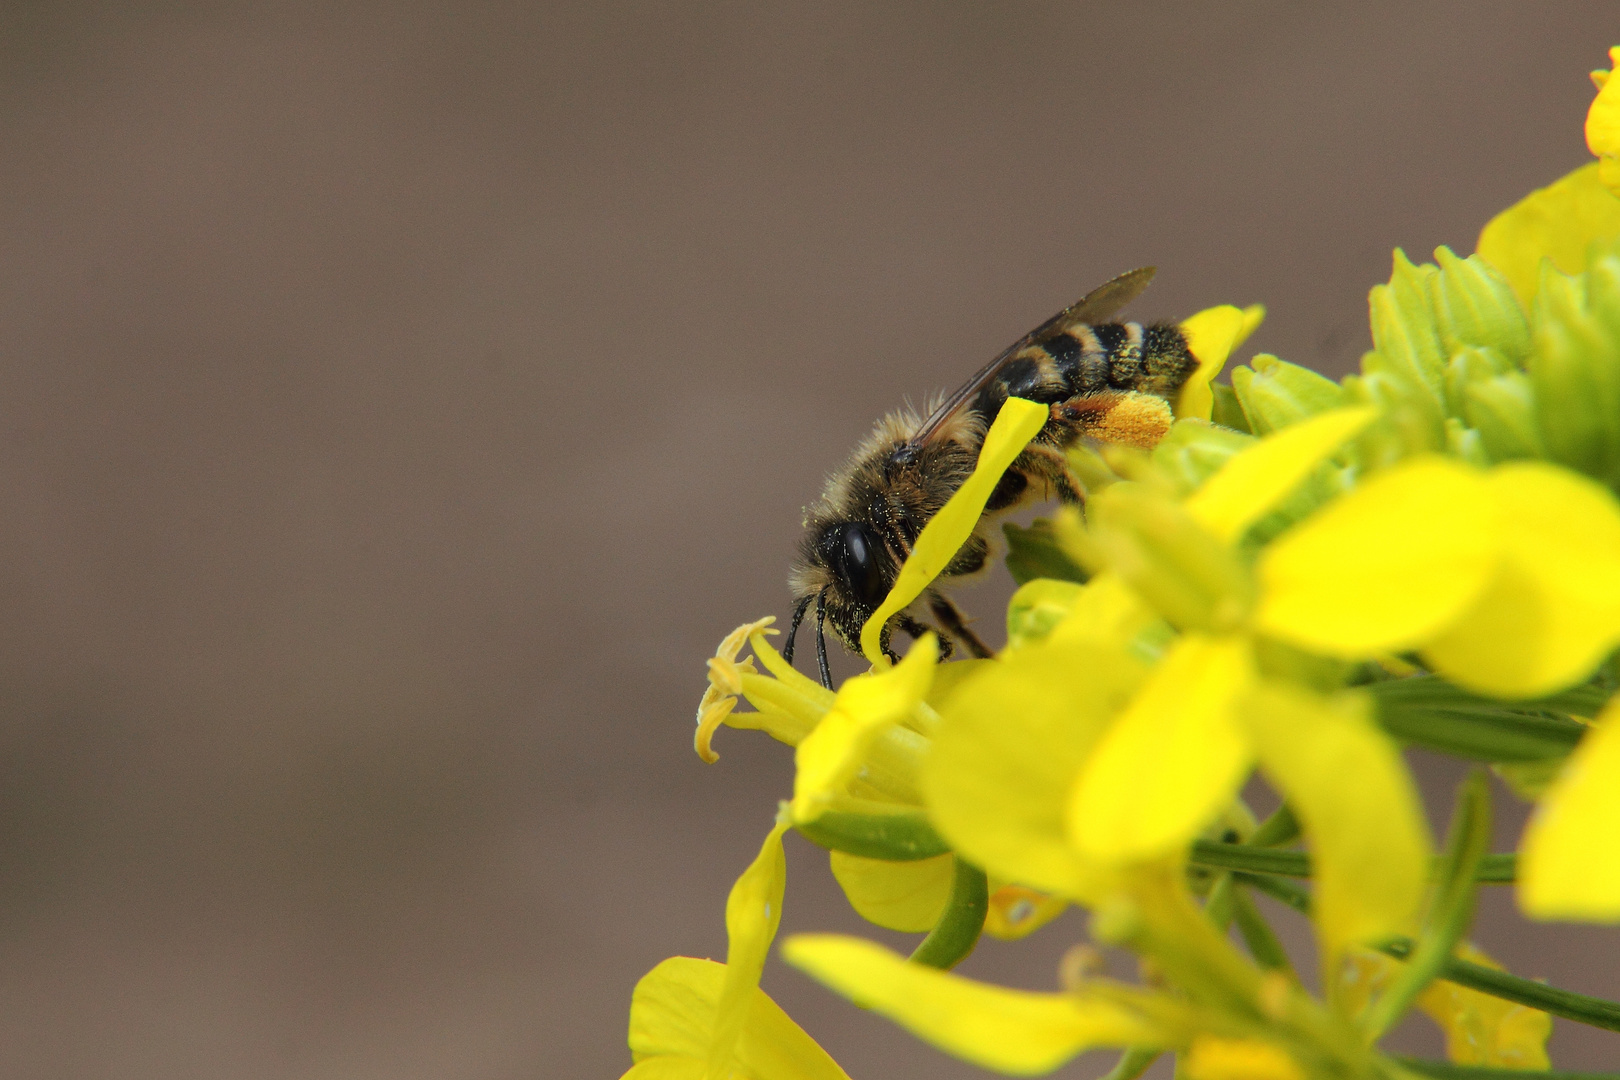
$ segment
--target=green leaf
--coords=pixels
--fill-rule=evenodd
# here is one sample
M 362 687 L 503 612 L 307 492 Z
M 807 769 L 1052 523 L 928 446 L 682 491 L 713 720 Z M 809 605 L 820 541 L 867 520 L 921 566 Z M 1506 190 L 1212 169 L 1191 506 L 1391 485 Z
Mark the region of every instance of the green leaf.
M 1090 575 L 1057 544 L 1051 521 L 1043 518 L 1034 520 L 1027 529 L 1012 523 L 1005 523 L 1002 528 L 1008 543 L 1006 562 L 1008 570 L 1019 585 L 1040 578 L 1083 583 L 1089 580 Z

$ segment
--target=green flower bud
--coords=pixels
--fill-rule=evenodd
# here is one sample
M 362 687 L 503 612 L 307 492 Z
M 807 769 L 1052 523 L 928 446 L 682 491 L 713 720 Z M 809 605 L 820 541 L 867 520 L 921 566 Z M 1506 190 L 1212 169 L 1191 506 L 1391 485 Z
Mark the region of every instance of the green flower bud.
M 1343 390 L 1339 385 L 1309 369 L 1289 363 L 1269 354 L 1259 354 L 1250 361 L 1252 367 L 1238 367 L 1232 373 L 1233 388 L 1255 433 L 1265 435 L 1344 404 Z
M 1368 354 L 1363 361 L 1364 375 L 1345 377 L 1343 384 L 1347 404 L 1370 404 L 1379 407 L 1382 415 L 1355 439 L 1353 457 L 1364 471 L 1383 468 L 1413 455 L 1442 450 L 1445 445 L 1444 425 L 1433 399 L 1414 390 L 1408 381 L 1381 369 L 1376 354 Z
M 1451 355 L 1469 347 L 1492 348 L 1515 365 L 1523 365 L 1529 355 L 1530 341 L 1529 324 L 1508 283 L 1496 270 L 1477 256 L 1461 259 L 1443 245 L 1434 252 L 1440 271 L 1429 279 L 1432 304 L 1442 345 Z
M 1620 259 L 1612 255 L 1594 259 L 1585 274 L 1565 277 L 1545 261 L 1532 322 L 1532 352 L 1529 367 L 1539 425 L 1550 459 L 1620 488 Z
M 1536 418 L 1535 396 L 1530 377 L 1521 372 L 1514 371 L 1467 385 L 1465 394 L 1464 416 L 1468 424 L 1478 432 L 1486 455 L 1493 462 L 1545 456 L 1545 447 Z
M 1151 454 L 1152 462 L 1175 483 L 1179 494 L 1185 495 L 1196 489 L 1231 458 L 1254 443 L 1255 437 L 1194 419 L 1185 419 L 1177 421 Z
M 1471 464 L 1487 468 L 1491 462 L 1485 451 L 1479 433 L 1454 417 L 1448 417 L 1446 421 L 1447 444 L 1446 449 L 1449 454 Z
M 1252 606 L 1255 585 L 1233 549 L 1205 530 L 1177 501 L 1148 483 L 1118 483 L 1102 493 L 1090 506 L 1085 556 L 1118 574 L 1161 615 L 1176 627 L 1221 632 L 1237 627 Z
M 1213 402 L 1211 419 L 1213 423 L 1247 434 L 1252 434 L 1252 427 L 1234 390 L 1228 383 L 1212 383 L 1211 388 Z
M 1021 648 L 1044 640 L 1058 623 L 1069 614 L 1084 587 L 1076 582 L 1047 579 L 1036 579 L 1022 585 L 1009 602 L 1007 614 L 1008 648 Z
M 1439 273 L 1433 265 L 1416 266 L 1397 248 L 1390 283 L 1372 288 L 1369 297 L 1370 322 L 1376 352 L 1383 360 L 1384 371 L 1410 383 L 1414 391 L 1431 397 L 1436 414 L 1442 405 L 1446 351 L 1442 345 L 1429 299 L 1431 278 Z

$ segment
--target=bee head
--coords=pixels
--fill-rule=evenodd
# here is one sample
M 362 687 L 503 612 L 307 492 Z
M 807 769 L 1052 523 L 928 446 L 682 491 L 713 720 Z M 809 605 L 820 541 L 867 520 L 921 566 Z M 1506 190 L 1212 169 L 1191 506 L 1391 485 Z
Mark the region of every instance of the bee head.
M 851 653 L 860 653 L 859 639 L 862 627 L 885 598 L 897 573 L 897 566 L 872 525 L 858 520 L 836 519 L 812 523 L 800 545 L 800 557 L 793 571 L 793 586 L 797 602 L 784 655 L 791 663 L 793 638 L 799 624 L 814 607 L 818 660 L 824 652 L 823 631 L 829 628 Z

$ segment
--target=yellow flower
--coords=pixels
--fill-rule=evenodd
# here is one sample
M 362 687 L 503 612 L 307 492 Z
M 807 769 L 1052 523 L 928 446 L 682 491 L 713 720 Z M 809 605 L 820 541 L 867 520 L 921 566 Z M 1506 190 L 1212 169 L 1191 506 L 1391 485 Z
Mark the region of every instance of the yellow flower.
M 1083 1051 L 1098 1046 L 1166 1045 L 1180 1040 L 1182 1034 L 1155 1017 L 1174 1012 L 1175 1004 L 1137 989 L 1117 984 L 1088 984 L 1071 993 L 1036 993 L 989 985 L 910 962 L 874 943 L 836 935 L 797 935 L 784 942 L 782 957 L 858 1004 L 886 1016 L 925 1041 L 969 1062 L 1012 1075 L 1036 1075 L 1049 1072 Z
M 787 869 L 781 841 L 788 824 L 780 820 L 766 839 L 758 856 L 738 879 L 727 900 L 726 917 L 729 944 L 726 964 L 678 956 L 662 962 L 638 983 L 632 999 L 629 1042 L 636 1064 L 625 1076 L 637 1080 L 729 1080 L 740 1073 L 754 1080 L 848 1080 L 846 1073 L 759 988 L 760 975 L 780 921 Z
M 1252 305 L 1242 309 L 1228 304 L 1199 312 L 1183 321 L 1180 326 L 1199 365 L 1182 389 L 1175 404 L 1175 416 L 1210 419 L 1213 403 L 1212 382 L 1220 373 L 1230 355 L 1258 328 L 1265 315 L 1264 305 Z
M 1481 231 L 1476 252 L 1506 277 L 1523 305 L 1529 310 L 1538 292 L 1543 259 L 1550 259 L 1555 268 L 1569 275 L 1586 270 L 1588 250 L 1593 241 L 1620 236 L 1620 200 L 1603 181 L 1601 162 L 1581 167 L 1496 215 Z
M 1563 766 L 1556 780 L 1540 801 L 1521 842 L 1518 893 L 1520 907 L 1533 918 L 1620 922 L 1620 855 L 1614 839 L 1620 832 L 1620 700 L 1618 696 L 1605 707 L 1595 724 Z
M 1446 459 L 1422 457 L 1374 477 L 1272 544 L 1255 567 L 1263 595 L 1254 619 L 1260 632 L 1325 655 L 1357 660 L 1416 648 L 1435 670 L 1466 687 L 1499 697 L 1536 697 L 1582 681 L 1620 640 L 1620 506 L 1605 488 L 1578 474 L 1541 462 L 1512 462 L 1484 472 Z
M 1299 813 L 1312 844 L 1318 881 L 1318 925 L 1329 962 L 1351 943 L 1401 931 L 1411 923 L 1422 899 L 1429 844 L 1416 792 L 1394 747 L 1370 720 L 1364 701 L 1354 695 L 1327 697 L 1263 674 L 1256 651 L 1263 643 L 1255 613 L 1277 602 L 1262 578 L 1257 594 L 1235 548 L 1246 532 L 1303 481 L 1328 454 L 1372 420 L 1371 409 L 1329 411 L 1260 441 L 1232 458 L 1182 505 L 1142 484 L 1116 484 L 1094 500 L 1094 525 L 1077 539 L 1082 558 L 1101 559 L 1165 615 L 1192 624 L 1138 684 L 1116 716 L 1093 717 L 1088 740 L 1067 736 L 1073 772 L 1041 782 L 1020 774 L 1017 786 L 1022 801 L 1061 790 L 1058 826 L 1074 867 L 1064 869 L 1071 891 L 1108 880 L 1097 870 L 1169 857 L 1183 849 L 1232 799 L 1256 761 Z M 996 701 L 1010 691 L 988 692 L 982 708 L 969 695 L 985 674 L 950 702 L 935 754 L 925 768 L 924 786 L 941 829 L 962 849 L 1001 873 L 1018 874 L 1042 887 L 1062 887 L 1061 878 L 1034 878 L 1031 867 L 993 862 L 990 838 L 964 835 L 935 770 L 975 768 L 969 757 L 955 757 L 956 724 L 970 731 L 1016 723 Z M 995 856 L 1028 856 L 1000 840 Z M 1126 497 L 1146 509 L 1116 515 Z M 1049 699 L 1064 679 L 1052 678 L 1041 689 Z M 989 749 L 975 746 L 970 757 L 989 761 Z M 1051 738 L 1039 738 L 1040 754 L 1049 753 Z M 1077 710 L 1051 702 L 1071 718 Z M 1019 712 L 1040 715 L 1027 704 Z
M 1545 1046 L 1553 1027 L 1549 1014 L 1438 979 L 1417 996 L 1416 1005 L 1445 1032 L 1447 1059 L 1456 1064 L 1545 1070 L 1551 1067 Z M 1352 1012 L 1359 1012 L 1371 1003 L 1373 996 L 1389 986 L 1404 965 L 1380 953 L 1358 950 L 1352 954 L 1340 975 L 1343 999 Z M 1503 967 L 1477 948 L 1465 941 L 1457 947 L 1457 958 L 1500 971 Z
M 1591 73 L 1598 92 L 1589 110 L 1585 125 L 1585 134 L 1588 148 L 1599 160 L 1599 174 L 1602 181 L 1610 190 L 1620 194 L 1620 84 L 1611 79 L 1611 71 L 1605 70 Z M 1620 64 L 1620 45 L 1609 50 L 1611 66 Z
M 1275 1046 L 1252 1039 L 1237 1039 L 1203 1035 L 1194 1041 L 1182 1064 L 1182 1071 L 1188 1080 L 1305 1080 L 1305 1074 L 1289 1055 Z

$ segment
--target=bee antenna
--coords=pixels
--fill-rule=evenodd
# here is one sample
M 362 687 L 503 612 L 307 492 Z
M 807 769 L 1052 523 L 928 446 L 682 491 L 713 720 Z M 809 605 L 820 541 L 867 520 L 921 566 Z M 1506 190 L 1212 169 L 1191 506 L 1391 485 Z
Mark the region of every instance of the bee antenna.
M 794 610 L 784 646 L 781 651 L 782 658 L 792 666 L 796 640 L 796 635 L 810 603 L 814 596 L 806 595 L 797 604 Z
M 833 689 L 828 662 L 824 631 L 826 586 L 817 594 L 816 617 L 816 632 L 817 658 L 821 683 L 828 690 Z

